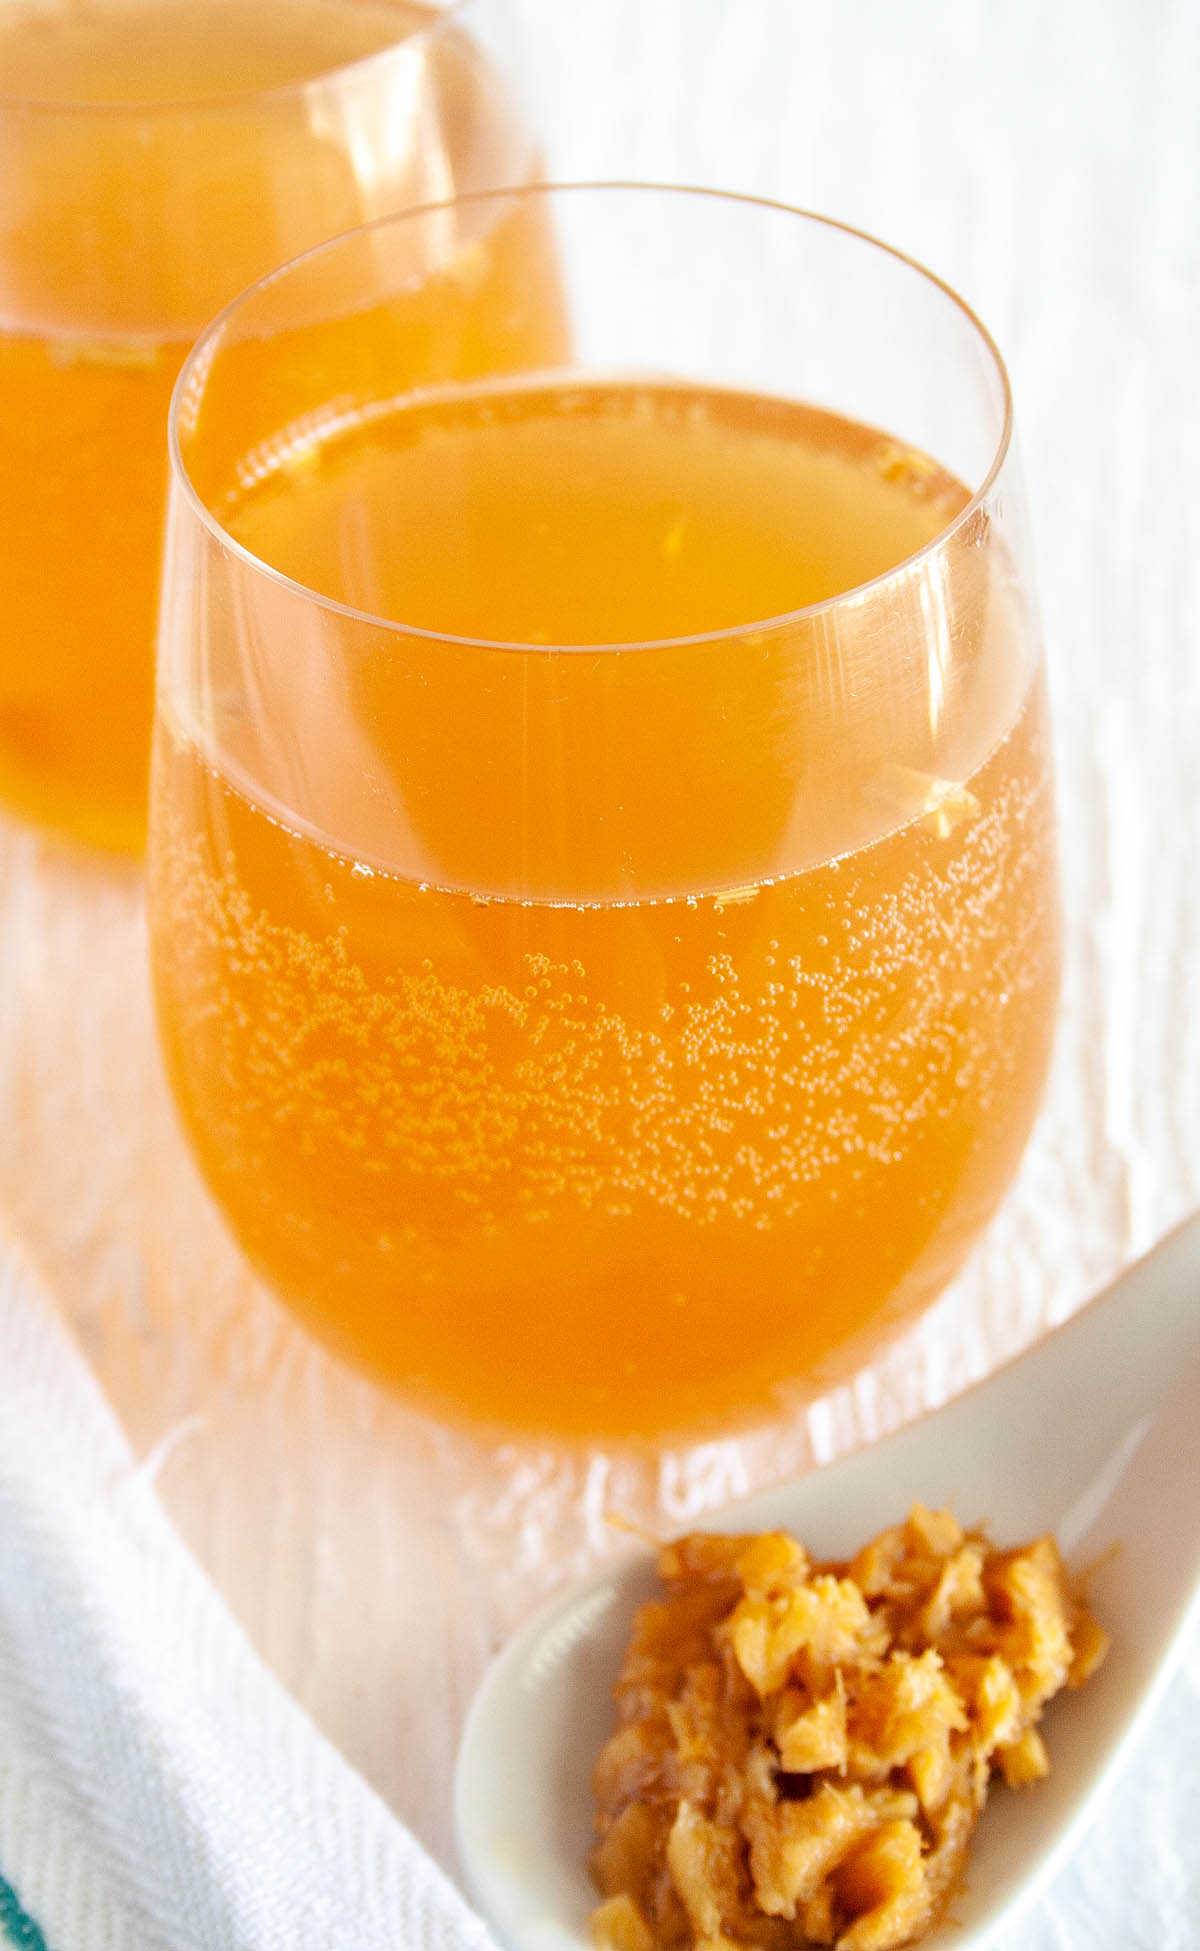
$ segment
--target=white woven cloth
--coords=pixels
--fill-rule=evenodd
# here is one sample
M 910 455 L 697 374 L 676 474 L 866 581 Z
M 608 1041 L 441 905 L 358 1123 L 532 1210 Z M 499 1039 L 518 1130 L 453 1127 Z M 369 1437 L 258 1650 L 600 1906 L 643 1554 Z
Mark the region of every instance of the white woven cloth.
M 329 1744 L 264 1666 L 167 1521 L 151 1482 L 24 1258 L 6 1240 L 0 1242 L 0 1662 L 0 1946 L 53 1951 L 447 1951 L 488 1951 L 490 1936 L 431 1858 Z

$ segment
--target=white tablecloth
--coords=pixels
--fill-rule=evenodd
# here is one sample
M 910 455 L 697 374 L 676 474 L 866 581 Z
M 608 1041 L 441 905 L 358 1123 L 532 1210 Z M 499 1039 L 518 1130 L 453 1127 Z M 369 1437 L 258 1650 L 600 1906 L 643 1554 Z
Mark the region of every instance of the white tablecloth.
M 605 1510 L 653 1499 L 671 1524 L 811 1458 L 830 1456 L 947 1396 L 1070 1310 L 1200 1199 L 1200 515 L 1200 12 L 1195 0 L 842 0 L 518 0 L 552 174 L 706 182 L 780 197 L 850 220 L 908 249 L 953 283 L 992 327 L 1011 366 L 1033 518 L 1057 725 L 1069 951 L 1061 1035 L 1045 1112 L 1009 1205 L 963 1281 L 885 1363 L 786 1433 L 664 1458 L 656 1473 L 597 1456 L 577 1466 L 532 1448 L 491 1451 L 412 1420 L 309 1346 L 242 1270 L 186 1159 L 159 1074 L 149 1014 L 140 881 L 7 830 L 0 837 L 0 1205 L 39 1261 L 180 1530 L 270 1665 L 347 1757 L 447 1865 L 450 1758 L 469 1694 L 495 1640 L 554 1584 L 610 1546 Z M 1082 1852 L 1002 1951 L 1184 1951 L 1200 1938 L 1200 1644 L 1193 1644 L 1145 1742 Z

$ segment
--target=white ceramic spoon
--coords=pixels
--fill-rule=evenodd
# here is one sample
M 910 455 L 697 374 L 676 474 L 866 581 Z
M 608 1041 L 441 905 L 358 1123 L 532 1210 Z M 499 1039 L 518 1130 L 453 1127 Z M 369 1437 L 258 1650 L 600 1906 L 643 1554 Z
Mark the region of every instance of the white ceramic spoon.
M 731 1507 L 705 1524 L 722 1530 L 792 1529 L 817 1557 L 844 1557 L 918 1498 L 931 1507 L 949 1504 L 964 1523 L 985 1522 L 996 1544 L 1014 1544 L 1051 1530 L 1076 1569 L 1104 1560 L 1090 1587 L 1090 1604 L 1112 1636 L 1108 1659 L 1085 1689 L 1052 1702 L 1043 1722 L 1051 1759 L 1050 1778 L 1021 1794 L 998 1791 L 988 1803 L 950 1919 L 924 1941 L 931 1951 L 977 1951 L 994 1926 L 1028 1900 L 1076 1841 L 1102 1782 L 1115 1769 L 1160 1689 L 1200 1591 L 1200 1222 L 1192 1218 L 1061 1329 L 947 1407 L 846 1460 Z M 635 1604 L 654 1590 L 651 1553 L 604 1568 L 532 1621 L 492 1664 L 468 1720 L 458 1763 L 455 1812 L 461 1860 L 474 1898 L 510 1951 L 582 1951 L 594 1895 L 585 1870 L 591 1835 L 590 1767 L 612 1723 L 610 1695 Z

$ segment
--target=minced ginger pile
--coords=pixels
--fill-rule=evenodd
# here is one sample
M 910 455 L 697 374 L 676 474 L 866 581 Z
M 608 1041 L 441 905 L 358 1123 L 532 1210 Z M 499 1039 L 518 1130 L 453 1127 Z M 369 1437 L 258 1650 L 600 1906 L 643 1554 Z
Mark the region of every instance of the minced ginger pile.
M 1037 1723 L 1045 1702 L 1062 1687 L 1080 1685 L 1103 1659 L 1107 1637 L 1074 1596 L 1053 1539 L 1002 1552 L 949 1515 L 915 1505 L 904 1524 L 882 1532 L 848 1564 L 811 1565 L 802 1546 L 785 1533 L 734 1537 L 694 1534 L 665 1547 L 658 1561 L 667 1597 L 639 1608 L 616 1692 L 618 1726 L 600 1754 L 594 1774 L 599 1842 L 591 1866 L 604 1900 L 593 1916 L 593 1934 L 602 1951 L 732 1951 L 732 1946 L 791 1951 L 812 1943 L 852 1951 L 893 1951 L 918 1939 L 937 1921 L 956 1885 L 995 1768 L 1012 1787 L 1032 1783 L 1049 1770 Z

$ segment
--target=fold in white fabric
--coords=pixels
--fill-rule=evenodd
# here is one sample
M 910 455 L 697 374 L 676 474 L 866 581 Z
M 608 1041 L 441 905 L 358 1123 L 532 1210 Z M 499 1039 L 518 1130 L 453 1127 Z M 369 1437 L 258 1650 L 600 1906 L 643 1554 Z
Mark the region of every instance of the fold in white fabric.
M 166 1518 L 145 1468 L 140 1469 L 106 1401 L 33 1270 L 17 1248 L 0 1236 L 0 1943 L 57 1951 L 321 1951 L 490 1951 L 488 1931 L 412 1836 L 323 1737 L 261 1662 Z

